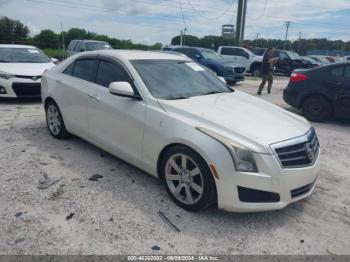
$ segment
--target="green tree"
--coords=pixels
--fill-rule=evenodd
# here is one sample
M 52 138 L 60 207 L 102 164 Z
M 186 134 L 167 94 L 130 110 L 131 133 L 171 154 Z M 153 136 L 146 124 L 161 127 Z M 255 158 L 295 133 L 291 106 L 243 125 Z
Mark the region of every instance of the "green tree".
M 4 43 L 9 42 L 9 43 L 14 42 L 19 42 L 23 41 L 28 38 L 29 30 L 27 26 L 26 26 L 22 23 L 20 21 L 11 19 L 7 17 L 1 17 L 0 20 L 0 41 Z
M 34 37 L 33 39 L 37 46 L 41 48 L 53 48 L 53 49 L 62 47 L 62 43 L 60 40 L 60 34 L 57 34 L 51 30 L 42 30 L 39 34 Z

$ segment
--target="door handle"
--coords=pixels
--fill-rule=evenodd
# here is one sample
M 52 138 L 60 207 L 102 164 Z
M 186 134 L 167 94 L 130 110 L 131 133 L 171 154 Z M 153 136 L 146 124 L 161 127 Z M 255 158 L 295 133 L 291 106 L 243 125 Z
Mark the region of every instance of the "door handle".
M 90 98 L 100 102 L 103 101 L 95 94 L 88 94 L 88 95 Z

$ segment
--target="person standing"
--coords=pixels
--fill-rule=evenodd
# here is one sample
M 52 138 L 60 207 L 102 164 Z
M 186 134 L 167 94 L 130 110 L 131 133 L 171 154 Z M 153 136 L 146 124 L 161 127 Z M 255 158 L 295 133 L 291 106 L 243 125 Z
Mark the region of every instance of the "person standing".
M 257 94 L 261 95 L 265 85 L 267 81 L 268 85 L 267 89 L 269 94 L 271 93 L 271 90 L 273 82 L 273 69 L 274 65 L 277 61 L 278 60 L 274 56 L 275 49 L 273 48 L 268 48 L 264 54 L 263 59 L 261 71 L 262 71 L 262 81 L 259 87 Z

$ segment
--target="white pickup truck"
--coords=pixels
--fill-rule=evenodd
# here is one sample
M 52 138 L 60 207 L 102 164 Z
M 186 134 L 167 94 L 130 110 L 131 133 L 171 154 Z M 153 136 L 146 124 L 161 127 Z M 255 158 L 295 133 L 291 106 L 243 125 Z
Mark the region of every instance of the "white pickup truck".
M 258 56 L 256 55 L 248 49 L 242 47 L 224 46 L 220 46 L 218 49 L 218 53 L 226 59 L 241 64 L 245 66 L 247 72 L 251 73 L 254 76 L 261 76 L 261 66 L 263 58 L 262 56 Z

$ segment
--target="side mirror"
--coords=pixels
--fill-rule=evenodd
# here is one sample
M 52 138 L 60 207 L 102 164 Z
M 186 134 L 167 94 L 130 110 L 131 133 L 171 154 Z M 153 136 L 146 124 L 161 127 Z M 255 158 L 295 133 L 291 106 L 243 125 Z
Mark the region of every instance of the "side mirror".
M 196 54 L 195 57 L 196 60 L 201 60 L 202 57 L 200 55 Z
M 226 81 L 223 77 L 219 76 L 218 75 L 219 80 L 223 82 L 225 85 L 226 83 Z
M 55 58 L 50 58 L 51 61 L 56 64 L 59 60 Z
M 111 94 L 123 97 L 132 98 L 138 100 L 140 100 L 140 98 L 137 94 L 136 96 L 135 93 L 130 83 L 126 82 L 111 82 L 109 86 L 109 91 Z

